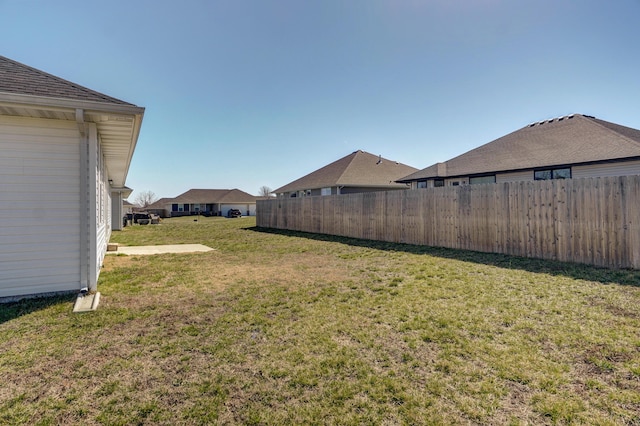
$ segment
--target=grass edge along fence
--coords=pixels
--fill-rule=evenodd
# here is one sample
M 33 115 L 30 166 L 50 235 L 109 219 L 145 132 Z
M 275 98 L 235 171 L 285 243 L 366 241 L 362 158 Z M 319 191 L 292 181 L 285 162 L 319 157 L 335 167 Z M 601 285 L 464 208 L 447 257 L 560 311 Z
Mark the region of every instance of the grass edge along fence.
M 408 190 L 385 191 L 357 194 L 257 200 L 257 227 L 309 232 L 373 240 L 469 250 L 580 263 L 611 268 L 629 268 L 640 269 L 640 176 L 628 176 L 539 181 L 528 181 Z

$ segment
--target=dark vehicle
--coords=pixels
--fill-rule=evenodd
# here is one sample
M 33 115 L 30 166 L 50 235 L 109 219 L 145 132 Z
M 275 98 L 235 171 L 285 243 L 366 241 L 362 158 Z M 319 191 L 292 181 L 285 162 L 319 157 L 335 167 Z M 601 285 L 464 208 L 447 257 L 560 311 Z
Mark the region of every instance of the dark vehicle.
M 144 225 L 151 223 L 151 219 L 152 219 L 151 215 L 148 213 L 141 212 L 138 212 L 134 213 L 128 213 L 124 218 L 124 220 L 130 220 L 132 224 L 146 224 Z
M 229 218 L 233 218 L 242 217 L 242 214 L 240 210 L 236 209 L 230 209 L 227 213 L 227 217 Z

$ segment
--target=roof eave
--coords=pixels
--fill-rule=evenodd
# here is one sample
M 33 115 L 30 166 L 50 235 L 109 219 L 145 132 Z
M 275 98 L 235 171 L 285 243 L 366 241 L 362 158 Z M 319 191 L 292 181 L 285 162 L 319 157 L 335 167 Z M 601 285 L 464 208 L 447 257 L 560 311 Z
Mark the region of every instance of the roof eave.
M 144 115 L 145 108 L 129 104 L 106 103 L 93 101 L 62 98 L 47 97 L 32 95 L 18 94 L 7 92 L 0 92 L 0 102 L 7 103 L 11 103 L 25 107 L 33 106 L 46 107 L 50 109 L 60 108 L 65 110 L 70 109 L 82 109 L 88 112 L 107 112 L 132 115 Z
M 126 134 L 116 137 L 118 146 L 126 146 L 127 157 L 123 159 L 121 154 L 118 161 L 121 167 L 109 167 L 110 163 L 109 155 L 105 156 L 109 178 L 113 180 L 116 187 L 124 187 L 140 132 L 145 109 L 131 104 L 106 103 L 93 101 L 27 95 L 4 92 L 0 92 L 0 105 L 20 111 L 15 115 L 35 116 L 39 114 L 28 114 L 31 112 L 44 111 L 56 113 L 58 119 L 69 119 L 68 117 L 75 116 L 75 111 L 82 110 L 84 119 L 89 122 L 93 121 L 101 127 L 106 121 L 99 119 L 107 115 L 125 116 L 132 120 L 131 131 Z M 92 119 L 91 114 L 100 116 Z M 121 170 L 116 172 L 117 168 Z
M 502 169 L 487 171 L 474 171 L 465 173 L 461 173 L 444 176 L 434 175 L 427 175 L 416 177 L 409 179 L 404 178 L 395 182 L 402 183 L 409 183 L 419 181 L 434 179 L 454 179 L 466 177 L 470 177 L 497 174 L 515 173 L 519 172 L 549 168 L 584 166 L 602 164 L 617 163 L 631 161 L 636 161 L 640 160 L 640 155 L 635 156 L 628 156 L 616 157 L 571 163 L 563 163 L 559 162 L 539 164 L 541 165 L 520 168 L 508 169 Z
M 113 187 L 110 189 L 112 193 L 119 193 L 121 194 L 123 199 L 125 199 L 129 197 L 133 191 L 134 190 L 128 187 L 124 186 L 122 187 Z
M 142 113 L 134 115 L 134 125 L 132 134 L 129 146 L 130 148 L 127 160 L 127 166 L 122 180 L 123 186 L 126 180 L 133 156 L 140 132 L 142 123 L 143 117 L 144 108 L 142 108 Z
M 398 183 L 398 181 L 394 181 L 388 184 L 362 184 L 354 183 L 346 184 L 336 183 L 329 185 L 320 186 L 302 187 L 291 188 L 289 189 L 285 187 L 279 188 L 271 192 L 274 194 L 288 193 L 298 191 L 319 189 L 331 187 L 350 188 L 396 188 L 402 185 L 402 183 Z

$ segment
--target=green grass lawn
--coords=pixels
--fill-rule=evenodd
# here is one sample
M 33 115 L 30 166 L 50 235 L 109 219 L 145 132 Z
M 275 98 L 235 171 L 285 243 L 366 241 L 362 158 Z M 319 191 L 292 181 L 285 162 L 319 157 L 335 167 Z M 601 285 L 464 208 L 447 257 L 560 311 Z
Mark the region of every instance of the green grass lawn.
M 165 220 L 158 226 L 133 226 L 113 234 L 112 241 L 127 245 L 201 243 L 217 249 L 209 253 L 144 256 L 108 256 L 100 278 L 101 305 L 95 313 L 72 314 L 73 297 L 39 299 L 0 306 L 0 424 L 347 424 L 640 424 L 640 273 L 509 257 L 288 232 L 257 231 L 254 218 L 181 218 Z

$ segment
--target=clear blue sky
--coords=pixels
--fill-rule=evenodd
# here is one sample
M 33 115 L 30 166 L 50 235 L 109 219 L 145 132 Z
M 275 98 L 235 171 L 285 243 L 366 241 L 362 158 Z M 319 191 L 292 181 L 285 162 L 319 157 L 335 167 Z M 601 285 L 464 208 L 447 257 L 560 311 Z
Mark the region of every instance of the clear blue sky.
M 420 168 L 448 159 L 536 121 L 573 113 L 582 113 L 640 129 L 640 0 L 591 1 L 441 0 L 338 0 L 299 1 L 241 0 L 112 0 L 105 2 L 58 0 L 0 0 L 0 54 L 101 92 L 146 108 L 142 130 L 126 184 L 138 191 L 152 190 L 158 197 L 173 197 L 191 188 L 237 188 L 256 195 L 263 184 L 274 189 L 359 149 Z

